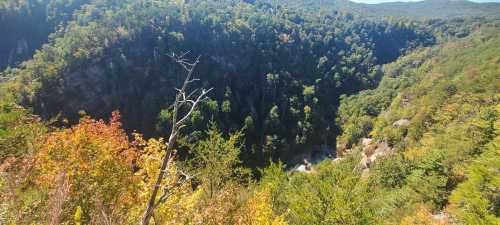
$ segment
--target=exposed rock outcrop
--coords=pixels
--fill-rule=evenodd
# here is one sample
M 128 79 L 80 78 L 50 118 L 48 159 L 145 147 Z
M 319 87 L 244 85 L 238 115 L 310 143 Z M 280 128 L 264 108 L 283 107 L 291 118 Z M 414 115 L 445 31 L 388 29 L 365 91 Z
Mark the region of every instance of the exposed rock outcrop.
M 392 125 L 395 127 L 401 127 L 410 125 L 411 121 L 407 119 L 401 119 L 397 121 L 395 121 Z
M 381 141 L 376 141 L 370 138 L 361 138 L 360 142 L 362 149 L 362 154 L 361 152 L 362 157 L 357 168 L 361 171 L 363 177 L 367 177 L 371 167 L 377 159 L 383 156 L 389 155 L 394 153 L 394 148 L 390 147 L 388 143 L 384 141 L 380 142 Z M 342 160 L 342 157 L 336 157 L 331 163 L 337 163 Z
M 393 148 L 390 147 L 387 142 L 376 142 L 369 138 L 363 138 L 361 141 L 363 149 L 362 154 L 362 158 L 360 162 L 359 167 L 361 169 L 364 176 L 369 172 L 369 169 L 373 164 L 379 157 L 389 155 L 393 153 L 394 152 Z

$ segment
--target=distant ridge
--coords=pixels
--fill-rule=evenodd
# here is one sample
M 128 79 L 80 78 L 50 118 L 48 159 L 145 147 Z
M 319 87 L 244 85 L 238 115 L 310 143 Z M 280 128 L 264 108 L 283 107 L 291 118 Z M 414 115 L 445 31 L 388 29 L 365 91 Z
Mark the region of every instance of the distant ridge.
M 440 18 L 475 17 L 500 17 L 500 3 L 478 3 L 465 0 L 427 0 L 415 2 L 391 2 L 375 4 L 356 3 L 346 0 L 336 0 L 338 8 L 369 16 L 389 16 L 406 17 L 414 19 L 417 18 Z
M 374 4 L 360 3 L 347 0 L 285 0 L 278 3 L 286 7 L 315 8 L 321 10 L 331 11 L 331 10 L 347 12 L 368 17 L 387 17 L 391 16 L 398 17 L 403 17 L 411 19 L 445 19 L 471 17 L 479 17 L 500 18 L 500 3 L 493 2 L 481 3 L 473 2 L 465 0 L 428 0 L 412 2 L 390 2 Z M 273 0 L 264 0 L 261 2 L 266 2 L 270 4 L 277 4 Z

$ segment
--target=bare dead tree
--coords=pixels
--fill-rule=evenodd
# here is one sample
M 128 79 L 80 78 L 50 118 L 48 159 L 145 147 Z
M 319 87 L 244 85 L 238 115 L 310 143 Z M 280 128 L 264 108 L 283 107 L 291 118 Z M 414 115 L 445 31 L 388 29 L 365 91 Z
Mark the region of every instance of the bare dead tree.
M 66 173 L 63 172 L 58 174 L 56 180 L 56 184 L 57 184 L 56 188 L 53 193 L 51 193 L 49 201 L 49 209 L 48 213 L 50 219 L 48 223 L 46 224 L 53 225 L 60 224 L 61 220 L 62 213 L 64 208 L 64 203 L 69 193 L 69 188 L 70 188 L 68 180 L 66 178 Z
M 208 98 L 206 96 L 212 89 L 201 89 L 197 88 L 191 91 L 188 90 L 190 84 L 199 80 L 192 77 L 195 69 L 199 62 L 200 57 L 198 56 L 194 62 L 190 62 L 184 57 L 190 52 L 187 52 L 180 55 L 172 54 L 171 58 L 184 69 L 187 74 L 185 80 L 180 88 L 176 88 L 177 94 L 171 108 L 173 108 L 172 119 L 172 126 L 166 149 L 165 148 L 166 153 L 162 160 L 162 163 L 159 174 L 156 180 L 155 184 L 152 188 L 152 192 L 141 221 L 140 225 L 148 225 L 155 209 L 169 198 L 172 194 L 172 190 L 191 180 L 194 177 L 181 172 L 180 179 L 173 186 L 166 185 L 162 186 L 161 184 L 169 170 L 170 167 L 176 155 L 175 145 L 180 130 L 185 126 L 186 121 L 201 102 Z M 161 196 L 157 197 L 160 191 L 161 188 L 162 190 Z

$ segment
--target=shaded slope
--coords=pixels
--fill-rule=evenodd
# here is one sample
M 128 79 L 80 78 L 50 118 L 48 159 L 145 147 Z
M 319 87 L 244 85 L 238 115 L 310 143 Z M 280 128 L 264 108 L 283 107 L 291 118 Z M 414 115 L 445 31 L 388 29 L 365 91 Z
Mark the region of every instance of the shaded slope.
M 188 133 L 202 130 L 210 119 L 217 120 L 223 130 L 228 131 L 246 127 L 249 159 L 252 152 L 260 152 L 268 157 L 291 157 L 290 152 L 299 151 L 333 140 L 333 115 L 340 93 L 351 93 L 375 84 L 379 77 L 377 64 L 393 60 L 408 49 L 433 44 L 435 40 L 431 34 L 417 24 L 385 21 L 374 22 L 333 14 L 326 20 L 296 11 L 276 16 L 270 8 L 243 3 L 201 1 L 190 3 L 157 2 L 153 5 L 146 2 L 124 1 L 112 12 L 89 6 L 76 16 L 77 20 L 70 22 L 67 28 L 20 70 L 14 71 L 14 76 L 32 81 L 33 88 L 22 94 L 24 103 L 34 107 L 35 112 L 46 118 L 57 116 L 77 121 L 80 109 L 97 118 L 106 117 L 113 110 L 118 109 L 122 112 L 126 129 L 145 131 L 148 135 L 167 132 L 168 126 L 168 105 L 172 100 L 175 86 L 182 78 L 182 72 L 169 56 L 172 52 L 191 51 L 191 56 L 202 55 L 202 61 L 197 71 L 203 82 L 198 85 L 204 87 L 214 87 L 216 91 L 211 94 L 211 101 L 198 112 Z M 259 161 L 258 157 L 251 159 Z
M 20 1 L 14 0 L 5 0 L 0 3 L 0 32 L 2 35 L 0 39 L 0 71 L 6 68 L 7 66 L 14 67 L 25 60 L 29 58 L 34 54 L 35 50 L 41 48 L 42 44 L 47 43 L 50 34 L 64 27 L 64 23 L 70 19 L 74 11 L 78 9 L 83 5 L 92 1 L 90 0 L 56 1 L 52 0 L 24 0 Z

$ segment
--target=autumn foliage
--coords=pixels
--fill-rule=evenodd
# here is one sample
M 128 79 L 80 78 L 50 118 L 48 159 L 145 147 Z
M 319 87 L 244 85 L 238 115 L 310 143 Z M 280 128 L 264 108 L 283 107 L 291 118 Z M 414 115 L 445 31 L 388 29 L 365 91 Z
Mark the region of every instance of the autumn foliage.
M 97 121 L 84 116 L 78 125 L 71 128 L 63 129 L 53 132 L 47 137 L 45 144 L 38 153 L 36 164 L 40 174 L 37 181 L 40 186 L 46 186 L 52 190 L 49 207 L 49 215 L 50 219 L 59 218 L 66 221 L 73 216 L 77 208 L 81 206 L 82 214 L 82 221 L 102 224 L 110 222 L 115 223 L 121 223 L 118 219 L 135 200 L 136 178 L 133 173 L 132 163 L 136 157 L 137 150 L 130 143 L 119 122 L 120 116 L 118 112 L 113 112 L 110 122 L 106 123 L 102 120 Z M 60 221 L 52 221 L 56 225 Z

